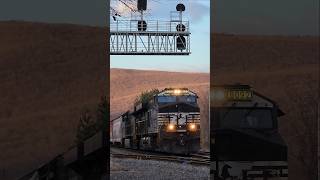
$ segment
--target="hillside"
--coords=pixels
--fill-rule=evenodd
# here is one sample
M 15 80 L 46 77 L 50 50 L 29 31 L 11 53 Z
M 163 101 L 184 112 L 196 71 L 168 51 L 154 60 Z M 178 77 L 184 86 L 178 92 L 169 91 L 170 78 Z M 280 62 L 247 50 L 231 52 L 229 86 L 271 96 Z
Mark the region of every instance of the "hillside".
M 133 110 L 133 104 L 134 100 L 142 91 L 150 90 L 156 88 L 160 90 L 170 87 L 185 87 L 197 93 L 199 97 L 199 101 L 201 117 L 201 127 L 208 127 L 208 113 L 209 105 L 208 107 L 209 99 L 208 93 L 209 91 L 209 74 L 203 73 L 180 73 L 174 72 L 152 71 L 131 70 L 119 69 L 111 69 L 110 74 L 110 83 L 111 81 L 110 90 L 110 115 L 111 119 L 115 118 L 122 113 L 128 110 Z M 201 134 L 202 140 L 202 147 L 208 150 L 208 140 L 209 142 L 208 128 L 202 128 Z
M 318 111 L 317 107 L 319 100 L 319 48 L 318 39 L 314 37 L 293 37 L 271 36 L 250 36 L 228 35 L 219 34 L 212 36 L 212 41 L 214 46 L 213 53 L 211 84 L 231 84 L 238 83 L 249 84 L 257 91 L 269 97 L 277 102 L 286 115 L 280 119 L 279 125 L 279 129 L 285 140 L 288 144 L 289 152 L 289 165 L 290 179 L 302 179 L 306 177 L 310 179 L 316 177 L 317 145 L 317 115 Z M 132 107 L 132 103 L 134 99 L 141 91 L 154 88 L 163 88 L 169 86 L 187 86 L 199 93 L 202 109 L 206 109 L 206 102 L 209 77 L 205 74 L 193 73 L 195 74 L 150 71 L 146 71 L 111 69 L 111 118 L 115 117 L 121 113 Z M 208 116 L 208 112 L 201 112 L 205 120 Z M 207 122 L 202 120 L 202 127 L 206 127 Z M 204 130 L 201 137 L 205 137 L 208 135 Z M 206 142 L 202 142 L 202 147 L 207 147 Z
M 100 28 L 61 24 L 50 24 L 7 21 L 9 22 L 0 22 L 0 126 L 0 179 L 14 179 L 42 164 L 68 149 L 74 143 L 77 126 L 81 111 L 84 107 L 91 109 L 96 107 L 105 91 L 106 59 L 104 53 L 104 30 Z
M 255 90 L 269 97 L 277 102 L 286 115 L 280 118 L 279 127 L 280 131 L 288 145 L 289 153 L 289 173 L 290 179 L 296 180 L 303 179 L 316 179 L 317 165 L 317 125 L 319 97 L 319 39 L 315 37 L 298 37 L 260 36 L 214 35 L 211 40 L 215 49 L 214 49 L 212 69 L 213 75 L 211 83 L 216 84 L 227 84 L 239 82 L 253 86 Z
M 100 97 L 106 93 L 107 78 L 105 66 L 108 60 L 105 56 L 105 31 L 101 28 L 62 24 L 50 24 L 8 21 L 0 23 L 0 151 L 0 180 L 12 179 L 40 165 L 68 148 L 73 143 L 80 112 L 85 107 L 93 109 L 99 101 Z M 276 101 L 286 114 L 280 121 L 280 131 L 289 145 L 289 165 L 290 179 L 315 179 L 316 147 L 317 118 L 319 97 L 318 89 L 319 77 L 319 46 L 318 38 L 308 37 L 245 36 L 219 34 L 211 37 L 215 48 L 212 54 L 212 70 L 213 75 L 210 79 L 212 84 L 224 84 L 237 82 L 250 84 L 258 91 Z M 181 73 L 111 69 L 111 118 L 130 108 L 133 98 L 146 88 L 188 86 L 200 95 L 201 107 L 207 107 L 209 80 L 208 74 L 194 73 Z M 206 119 L 208 112 L 202 112 L 202 118 Z

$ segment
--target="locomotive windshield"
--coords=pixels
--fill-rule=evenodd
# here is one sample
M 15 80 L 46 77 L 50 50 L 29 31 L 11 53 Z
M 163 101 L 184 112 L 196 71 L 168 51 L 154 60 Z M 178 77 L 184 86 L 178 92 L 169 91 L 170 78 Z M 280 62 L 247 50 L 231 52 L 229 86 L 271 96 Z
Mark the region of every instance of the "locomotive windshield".
M 181 102 L 192 103 L 196 103 L 196 96 L 158 96 L 157 99 L 158 99 L 158 103 L 168 103 Z
M 158 102 L 161 103 L 169 103 L 176 102 L 176 96 L 158 96 Z
M 220 123 L 220 127 L 223 128 L 237 128 L 268 129 L 273 128 L 273 122 L 272 113 L 271 109 L 255 108 L 234 108 L 232 109 L 222 109 L 219 114 Z
M 196 97 L 194 96 L 179 96 L 178 98 L 180 102 L 197 103 L 196 102 Z

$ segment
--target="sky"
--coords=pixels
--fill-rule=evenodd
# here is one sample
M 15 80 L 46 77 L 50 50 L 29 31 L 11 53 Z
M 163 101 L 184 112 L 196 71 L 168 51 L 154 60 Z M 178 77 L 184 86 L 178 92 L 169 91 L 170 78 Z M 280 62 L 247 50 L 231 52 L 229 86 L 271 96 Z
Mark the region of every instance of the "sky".
M 214 11 L 215 28 L 216 32 L 220 32 L 242 34 L 274 34 L 297 35 L 318 35 L 319 31 L 319 0 L 211 0 L 212 4 L 211 10 Z M 19 20 L 43 22 L 80 24 L 98 26 L 105 26 L 106 20 L 109 15 L 106 3 L 114 0 L 23 0 L 1 0 L 0 11 L 0 20 Z M 155 1 L 161 4 L 167 4 L 164 2 L 170 2 L 175 3 L 187 0 L 147 0 L 150 1 Z M 194 5 L 189 9 L 189 13 L 196 12 L 201 16 L 204 12 L 200 6 L 196 6 L 199 11 L 194 11 Z M 188 0 L 192 2 L 200 2 L 206 4 L 210 0 Z M 159 8 L 151 8 L 159 13 L 160 5 Z
M 191 54 L 187 56 L 123 56 L 115 55 L 111 57 L 110 68 L 117 68 L 136 69 L 149 70 L 171 71 L 180 72 L 200 72 L 209 73 L 210 65 L 210 0 L 187 0 L 181 1 L 171 0 L 163 1 L 148 1 L 148 9 L 145 18 L 151 20 L 161 20 L 170 21 L 170 11 L 175 11 L 176 5 L 180 2 L 186 5 L 186 10 L 184 14 L 184 20 L 190 21 L 191 40 Z M 130 19 L 130 14 L 125 14 L 126 17 L 121 19 Z M 124 13 L 122 6 L 119 10 Z
M 106 7 L 106 0 L 1 0 L 0 7 L 0 20 L 13 20 L 34 21 L 38 22 L 59 23 L 66 23 L 86 25 L 97 26 L 105 26 L 107 12 Z
M 240 34 L 282 35 L 306 35 L 319 36 L 319 0 L 216 0 L 212 0 L 211 8 L 213 15 L 211 19 L 215 23 L 211 23 L 214 31 L 219 33 Z M 210 6 L 210 0 L 148 0 L 149 8 L 147 16 L 153 19 L 163 19 L 168 18 L 169 11 L 174 10 L 177 3 L 182 2 L 186 4 L 188 17 L 191 23 L 191 48 L 192 54 L 188 57 L 171 57 L 167 56 L 150 58 L 138 56 L 129 58 L 120 56 L 112 57 L 111 67 L 118 68 L 138 68 L 174 71 L 184 71 L 209 72 L 209 36 L 208 34 L 210 18 L 209 14 Z M 16 0 L 1 0 L 0 11 L 0 21 L 5 20 L 18 20 L 42 22 L 57 23 L 67 23 L 96 26 L 106 26 L 106 22 L 109 17 L 109 8 L 107 8 L 108 0 L 30 0 L 26 1 Z
M 214 32 L 222 32 L 236 34 L 279 35 L 306 35 L 319 36 L 319 0 L 214 0 L 212 5 L 213 7 Z

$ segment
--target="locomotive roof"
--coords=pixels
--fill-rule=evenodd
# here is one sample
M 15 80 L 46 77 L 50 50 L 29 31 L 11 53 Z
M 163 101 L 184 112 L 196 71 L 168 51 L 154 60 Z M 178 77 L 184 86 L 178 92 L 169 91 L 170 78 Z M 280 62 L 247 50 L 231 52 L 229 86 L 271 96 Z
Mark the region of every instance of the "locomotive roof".
M 239 106 L 249 107 L 253 104 L 258 105 L 255 103 L 263 104 L 263 106 L 268 107 L 278 107 L 278 115 L 280 116 L 284 115 L 284 112 L 281 110 L 280 109 L 277 103 L 271 99 L 261 94 L 256 91 L 252 90 L 252 87 L 248 85 L 240 84 L 237 84 L 233 85 L 215 85 L 210 87 L 218 89 L 220 88 L 226 90 L 231 90 L 231 91 L 235 90 L 235 91 L 239 90 L 241 91 L 242 90 L 246 91 L 251 92 L 251 96 L 250 94 L 247 99 L 237 100 L 227 100 L 223 102 L 219 102 L 215 101 L 211 104 L 216 104 L 216 106 L 236 106 L 241 105 Z M 214 98 L 215 95 L 211 96 Z
M 116 118 L 113 118 L 111 121 L 111 122 L 123 117 L 124 115 L 129 114 L 130 114 L 130 111 L 125 111 L 127 112 L 122 112 L 121 114 L 116 116 Z
M 173 94 L 176 95 L 183 95 L 196 96 L 198 97 L 196 93 L 192 91 L 187 88 L 166 88 L 164 89 L 154 96 L 169 96 Z M 177 92 L 179 93 L 176 93 Z

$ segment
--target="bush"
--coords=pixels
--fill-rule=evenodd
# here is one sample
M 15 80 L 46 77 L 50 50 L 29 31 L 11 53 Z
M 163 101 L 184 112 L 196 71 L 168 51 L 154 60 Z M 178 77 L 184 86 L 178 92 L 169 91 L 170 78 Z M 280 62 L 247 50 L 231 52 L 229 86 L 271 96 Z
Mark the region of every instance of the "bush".
M 76 138 L 76 143 L 78 144 L 85 141 L 87 139 L 91 137 L 103 129 L 107 129 L 106 125 L 105 125 L 108 119 L 109 115 L 108 111 L 109 109 L 108 103 L 105 96 L 104 98 L 101 98 L 101 101 L 98 106 L 96 113 L 96 118 L 94 119 L 91 114 L 92 114 L 88 108 L 84 108 L 81 113 L 79 121 L 77 133 Z
M 134 102 L 134 105 L 137 105 L 141 103 L 143 104 L 147 104 L 153 97 L 155 95 L 159 93 L 160 91 L 157 89 L 153 89 L 149 91 L 148 90 L 143 92 L 139 95 L 136 98 Z

